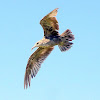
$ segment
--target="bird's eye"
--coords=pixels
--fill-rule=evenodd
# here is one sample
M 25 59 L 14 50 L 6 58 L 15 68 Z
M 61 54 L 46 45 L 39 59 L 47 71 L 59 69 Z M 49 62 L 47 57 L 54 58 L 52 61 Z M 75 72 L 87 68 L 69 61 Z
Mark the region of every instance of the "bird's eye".
M 36 43 L 39 44 L 39 42 Z

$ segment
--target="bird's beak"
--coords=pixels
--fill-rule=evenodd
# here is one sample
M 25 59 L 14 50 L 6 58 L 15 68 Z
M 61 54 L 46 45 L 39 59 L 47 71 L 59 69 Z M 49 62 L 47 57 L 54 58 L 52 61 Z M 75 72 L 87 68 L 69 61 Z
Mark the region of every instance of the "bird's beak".
M 33 46 L 31 49 L 31 52 L 35 47 L 37 46 Z

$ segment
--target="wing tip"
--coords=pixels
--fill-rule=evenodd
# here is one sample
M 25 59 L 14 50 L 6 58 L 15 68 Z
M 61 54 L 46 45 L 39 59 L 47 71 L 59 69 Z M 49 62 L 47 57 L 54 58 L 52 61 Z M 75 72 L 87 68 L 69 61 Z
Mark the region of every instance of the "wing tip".
M 59 8 L 56 8 L 57 11 Z
M 24 80 L 24 89 L 27 89 L 28 85 L 29 85 L 30 88 L 31 77 L 30 79 L 31 76 L 27 74 L 27 70 L 26 69 Z
M 54 17 L 55 16 L 56 16 L 59 8 L 55 8 L 54 10 L 49 13 L 55 13 Z
M 24 82 L 24 90 L 26 88 L 27 90 L 27 77 L 25 76 L 27 76 L 25 71 Z
M 58 8 L 53 9 L 58 11 L 59 8 Z

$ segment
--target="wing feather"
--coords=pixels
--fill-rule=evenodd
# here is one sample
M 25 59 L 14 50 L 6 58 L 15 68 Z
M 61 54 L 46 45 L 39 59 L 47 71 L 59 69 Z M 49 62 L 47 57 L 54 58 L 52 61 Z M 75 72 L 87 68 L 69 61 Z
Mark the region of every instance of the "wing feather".
M 50 54 L 54 47 L 45 48 L 39 47 L 30 57 L 27 64 L 26 69 L 24 80 L 24 89 L 26 87 L 27 89 L 28 85 L 28 83 L 30 87 L 31 78 L 32 76 L 32 78 L 36 76 L 37 72 L 38 72 L 40 67 L 41 67 L 41 65 L 48 55 Z
M 59 35 L 57 34 L 53 34 L 53 30 L 54 32 L 60 29 L 59 28 L 58 22 L 55 16 L 57 15 L 57 12 L 58 8 L 55 9 L 43 18 L 40 22 L 40 23 L 44 30 L 44 36 L 47 37 L 54 35 Z M 57 33 L 58 33 L 58 32 L 57 31 Z

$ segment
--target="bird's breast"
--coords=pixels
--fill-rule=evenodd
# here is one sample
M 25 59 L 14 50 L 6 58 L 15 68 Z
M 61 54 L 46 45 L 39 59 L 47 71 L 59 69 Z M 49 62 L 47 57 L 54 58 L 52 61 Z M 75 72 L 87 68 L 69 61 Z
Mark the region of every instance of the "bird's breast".
M 43 41 L 43 45 L 41 46 L 49 47 L 54 46 L 60 43 L 61 41 L 60 37 L 58 36 L 55 36 L 53 37 L 44 38 Z
M 53 46 L 54 46 L 60 43 L 61 41 L 61 39 L 57 37 L 53 37 L 55 38 L 50 39 L 49 44 Z

